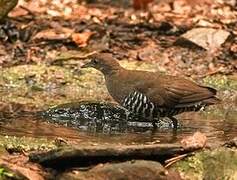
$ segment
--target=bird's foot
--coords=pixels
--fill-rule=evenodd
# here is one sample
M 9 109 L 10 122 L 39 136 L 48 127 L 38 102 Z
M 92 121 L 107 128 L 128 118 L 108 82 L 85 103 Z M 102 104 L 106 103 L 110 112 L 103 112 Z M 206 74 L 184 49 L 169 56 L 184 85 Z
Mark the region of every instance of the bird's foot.
M 158 128 L 157 127 L 156 121 L 152 121 L 152 124 L 154 128 Z
M 173 124 L 173 128 L 176 129 L 177 129 L 178 125 L 178 120 L 175 118 L 171 116 L 171 117 L 168 118 L 171 119 L 171 120 Z

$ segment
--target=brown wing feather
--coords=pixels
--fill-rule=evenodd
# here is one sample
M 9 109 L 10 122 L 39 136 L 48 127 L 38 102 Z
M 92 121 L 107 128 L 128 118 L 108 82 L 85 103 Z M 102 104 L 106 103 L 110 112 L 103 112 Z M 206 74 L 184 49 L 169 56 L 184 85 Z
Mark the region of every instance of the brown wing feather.
M 209 105 L 210 104 L 214 104 L 218 99 L 215 97 L 216 91 L 215 89 L 203 86 L 201 86 L 189 80 L 184 79 L 171 76 L 161 76 L 158 78 L 153 78 L 158 80 L 156 81 L 146 81 L 141 85 L 137 86 L 139 91 L 143 93 L 153 102 L 159 106 L 170 108 L 177 108 L 194 106 L 195 105 L 201 103 Z M 142 88 L 145 87 L 147 88 Z
M 169 103 L 165 103 L 164 106 L 180 108 L 183 107 L 188 107 L 193 106 L 200 103 L 206 104 L 208 105 L 209 104 L 207 100 L 206 102 L 207 99 L 215 98 L 215 94 L 211 91 L 210 92 L 209 88 L 203 87 L 188 81 L 184 82 L 181 82 L 186 84 L 180 84 L 180 86 L 178 85 L 179 83 L 176 84 L 176 83 L 165 85 L 165 88 L 166 96 L 163 97 L 167 99 L 167 102 L 165 99 L 164 101 Z
M 133 91 L 137 91 L 144 94 L 146 96 L 154 103 L 158 106 L 169 108 L 174 108 L 189 107 L 201 103 L 209 105 L 209 104 L 213 104 L 218 100 L 215 96 L 217 90 L 207 87 L 201 86 L 189 80 L 172 76 L 163 75 L 158 73 L 154 73 L 142 71 L 126 71 L 126 77 L 124 81 L 128 90 L 125 94 L 129 94 L 129 92 Z

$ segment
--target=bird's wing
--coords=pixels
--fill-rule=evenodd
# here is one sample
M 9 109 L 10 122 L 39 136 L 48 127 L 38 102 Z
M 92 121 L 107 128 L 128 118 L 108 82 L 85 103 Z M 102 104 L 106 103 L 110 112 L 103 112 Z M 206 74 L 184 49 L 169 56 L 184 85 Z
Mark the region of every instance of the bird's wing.
M 147 82 L 146 84 L 143 84 L 143 87 L 147 87 L 146 88 L 142 88 L 142 86 L 138 86 L 140 89 L 138 88 L 139 91 L 145 95 L 153 102 L 158 106 L 170 108 L 179 108 L 193 106 L 203 101 L 204 100 L 214 97 L 214 96 L 216 92 L 214 89 L 208 87 L 200 86 L 188 80 L 175 78 L 175 81 L 169 81 L 169 79 L 164 81 L 160 80 L 160 82 L 155 83 L 151 83 Z
M 164 102 L 168 102 L 163 105 L 165 106 L 171 107 L 170 106 L 178 108 L 193 106 L 200 103 L 201 102 L 207 100 L 205 99 L 213 98 L 215 94 L 213 91 L 210 91 L 210 88 L 205 87 L 197 85 L 192 83 L 186 84 L 182 84 L 182 86 L 179 86 L 175 83 L 163 87 L 165 88 L 166 96 L 163 97 L 168 100 Z

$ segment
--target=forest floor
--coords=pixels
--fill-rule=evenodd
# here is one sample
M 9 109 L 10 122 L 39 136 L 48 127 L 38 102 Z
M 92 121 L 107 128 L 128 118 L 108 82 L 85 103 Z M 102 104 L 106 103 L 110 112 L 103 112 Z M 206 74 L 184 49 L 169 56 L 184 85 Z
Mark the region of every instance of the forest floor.
M 89 145 L 95 147 L 108 143 L 126 145 L 149 143 L 157 143 L 160 138 L 164 140 L 173 137 L 177 143 L 187 135 L 184 131 L 174 138 L 172 132 L 166 132 L 157 138 L 144 138 L 142 133 L 107 137 L 109 136 L 80 134 L 74 129 L 41 123 L 25 117 L 22 113 L 45 109 L 53 105 L 86 100 L 113 101 L 106 91 L 102 75 L 94 70 L 83 70 L 79 67 L 86 62 L 89 55 L 96 52 L 110 52 L 126 68 L 161 72 L 192 79 L 200 83 L 214 87 L 218 90 L 218 96 L 225 101 L 222 105 L 212 108 L 207 113 L 191 117 L 198 122 L 192 122 L 192 133 L 199 128 L 207 133 L 208 141 L 221 140 L 222 144 L 236 136 L 237 118 L 237 6 L 236 1 L 207 0 L 199 1 L 180 0 L 168 1 L 161 0 L 150 3 L 146 10 L 135 10 L 132 5 L 132 1 L 120 0 L 93 1 L 89 2 L 74 0 L 32 0 L 28 1 L 20 0 L 18 4 L 0 25 L 0 126 L 1 134 L 0 143 L 4 148 L 0 149 L 5 158 L 0 158 L 0 165 L 5 164 L 4 168 L 0 168 L 0 175 L 8 176 L 6 168 L 15 169 L 29 178 L 27 174 L 32 173 L 32 178 L 39 179 L 45 175 L 43 170 L 35 164 L 28 163 L 28 152 L 54 149 L 64 144 L 64 139 L 55 139 L 55 137 L 65 137 L 67 144 Z M 198 178 L 207 177 L 211 170 L 203 168 L 217 163 L 211 164 L 204 159 L 209 156 L 221 160 L 219 164 L 230 165 L 231 171 L 236 168 L 235 163 L 222 160 L 226 158 L 232 159 L 237 158 L 236 151 L 221 149 L 212 152 L 201 152 L 187 159 L 178 169 L 184 171 L 191 169 L 192 173 L 186 173 L 187 177 L 192 177 L 194 172 Z M 105 170 L 98 165 L 89 172 L 94 176 L 95 174 L 104 176 L 111 165 L 105 165 Z M 135 169 L 147 166 L 145 162 L 137 162 Z M 153 170 L 157 173 L 157 164 L 150 168 L 152 178 Z M 23 116 L 12 122 L 12 115 Z M 81 178 L 88 178 L 85 174 L 79 170 Z M 72 174 L 67 174 L 63 177 L 67 179 Z M 178 174 L 171 174 L 170 180 Z M 116 169 L 121 166 L 115 166 L 111 168 Z M 214 177 L 219 177 L 220 173 L 217 173 Z M 21 162 L 17 166 L 14 162 Z M 120 165 L 126 167 L 127 163 Z M 195 164 L 199 166 L 192 169 Z M 17 156 L 11 155 L 16 152 Z M 10 118 L 11 122 L 6 122 Z M 218 171 L 225 175 L 222 171 Z

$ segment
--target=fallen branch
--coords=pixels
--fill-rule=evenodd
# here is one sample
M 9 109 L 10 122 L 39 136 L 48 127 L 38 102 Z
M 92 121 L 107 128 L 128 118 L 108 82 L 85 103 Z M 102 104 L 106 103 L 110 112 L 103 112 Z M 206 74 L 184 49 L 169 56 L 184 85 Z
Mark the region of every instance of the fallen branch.
M 138 159 L 154 160 L 162 162 L 166 159 L 177 155 L 178 154 L 183 154 L 187 152 L 178 144 L 156 144 L 154 145 L 133 145 L 125 146 L 107 145 L 93 146 L 74 148 L 72 147 L 62 148 L 43 153 L 30 154 L 30 161 L 38 163 L 46 167 L 51 167 L 57 169 L 62 169 L 67 167 L 84 166 L 88 166 L 107 162 L 120 161 L 120 162 L 129 160 Z

